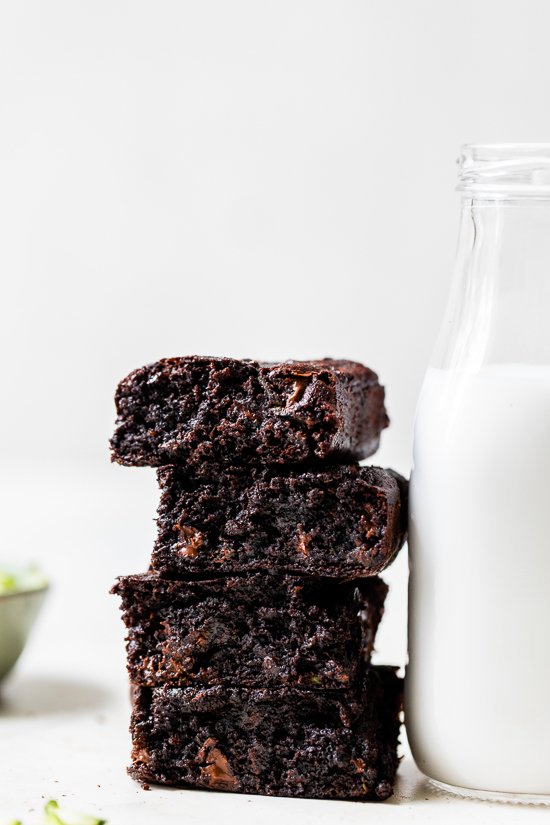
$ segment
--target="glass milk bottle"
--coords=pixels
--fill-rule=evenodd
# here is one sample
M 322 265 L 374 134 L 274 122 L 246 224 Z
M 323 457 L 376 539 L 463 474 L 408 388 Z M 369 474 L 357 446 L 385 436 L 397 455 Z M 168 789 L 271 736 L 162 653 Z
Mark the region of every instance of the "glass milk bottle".
M 449 307 L 432 364 L 428 369 L 417 409 L 410 509 L 409 663 L 406 678 L 406 724 L 413 755 L 421 771 L 446 789 L 483 798 L 514 798 L 525 801 L 550 801 L 550 145 L 481 145 L 464 147 L 459 164 L 459 189 L 463 199 L 456 272 Z

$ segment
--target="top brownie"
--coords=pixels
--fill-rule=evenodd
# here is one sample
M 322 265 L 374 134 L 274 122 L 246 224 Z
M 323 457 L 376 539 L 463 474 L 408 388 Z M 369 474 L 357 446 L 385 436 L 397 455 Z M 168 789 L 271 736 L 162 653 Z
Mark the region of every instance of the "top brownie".
M 158 466 L 185 462 L 187 466 L 210 464 L 298 464 L 323 460 L 347 461 L 364 459 L 378 449 L 381 430 L 389 424 L 384 405 L 384 390 L 374 372 L 361 364 L 343 360 L 292 361 L 276 364 L 226 358 L 190 356 L 164 359 L 134 371 L 120 382 L 115 397 L 118 418 L 111 444 L 113 461 L 132 466 Z

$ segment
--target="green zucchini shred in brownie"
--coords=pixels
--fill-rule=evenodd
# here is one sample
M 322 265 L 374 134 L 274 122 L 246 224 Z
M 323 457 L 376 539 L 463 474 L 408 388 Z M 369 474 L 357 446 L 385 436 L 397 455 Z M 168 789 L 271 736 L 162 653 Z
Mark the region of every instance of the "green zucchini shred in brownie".
M 401 702 L 401 682 L 392 667 L 370 667 L 358 692 L 303 691 L 286 688 L 275 690 L 214 687 L 204 689 L 161 687 L 135 689 L 131 728 L 133 743 L 131 775 L 142 782 L 271 796 L 383 800 L 391 795 L 398 762 L 397 751 Z
M 405 540 L 407 511 L 407 482 L 393 471 L 353 464 L 301 469 L 247 467 L 191 472 L 185 467 L 167 466 L 158 470 L 161 498 L 158 514 L 158 538 L 152 554 L 152 568 L 169 577 L 205 576 L 212 571 L 227 574 L 255 570 L 273 570 L 345 579 L 377 574 L 393 560 Z
M 126 465 L 161 465 L 179 463 L 196 466 L 204 464 L 293 464 L 319 460 L 361 460 L 377 450 L 382 429 L 389 425 L 384 406 L 384 390 L 373 370 L 352 361 L 326 359 L 308 362 L 294 361 L 272 364 L 228 358 L 190 356 L 164 359 L 134 371 L 120 382 L 115 396 L 118 418 L 111 444 L 113 460 Z
M 128 669 L 131 683 L 145 686 L 168 685 L 224 685 L 238 687 L 280 687 L 286 685 L 313 689 L 346 688 L 355 683 L 359 666 L 370 659 L 377 627 L 382 616 L 387 587 L 381 579 L 374 577 L 343 584 L 330 580 L 315 580 L 285 575 L 256 574 L 205 581 L 170 581 L 149 573 L 121 577 L 113 589 L 122 599 L 123 618 L 128 630 L 127 641 Z

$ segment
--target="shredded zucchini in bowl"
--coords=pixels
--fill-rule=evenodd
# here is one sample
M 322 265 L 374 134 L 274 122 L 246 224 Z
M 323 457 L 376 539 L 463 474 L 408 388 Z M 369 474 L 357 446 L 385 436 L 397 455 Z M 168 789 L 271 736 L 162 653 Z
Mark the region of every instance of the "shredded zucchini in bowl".
M 4 565 L 0 564 L 0 596 L 43 589 L 48 583 L 44 575 L 36 565 L 28 565 L 24 567 L 18 567 L 10 565 Z

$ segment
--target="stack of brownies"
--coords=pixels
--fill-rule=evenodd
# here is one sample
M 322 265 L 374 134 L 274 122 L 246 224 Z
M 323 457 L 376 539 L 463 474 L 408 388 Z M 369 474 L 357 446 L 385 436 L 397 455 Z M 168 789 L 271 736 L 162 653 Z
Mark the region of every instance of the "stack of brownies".
M 391 562 L 404 541 L 406 526 L 406 482 L 396 473 L 356 463 L 377 450 L 381 430 L 388 425 L 382 389 L 374 372 L 355 362 L 329 360 L 273 364 L 194 356 L 166 359 L 135 371 L 121 382 L 116 393 L 117 427 L 111 443 L 114 461 L 131 466 L 157 466 L 161 493 L 157 537 L 149 573 L 121 577 L 112 591 L 121 596 L 133 701 L 131 774 L 140 781 L 235 792 L 327 798 L 385 799 L 391 794 L 396 770 L 401 688 L 395 668 L 369 664 L 388 586 L 376 575 Z

